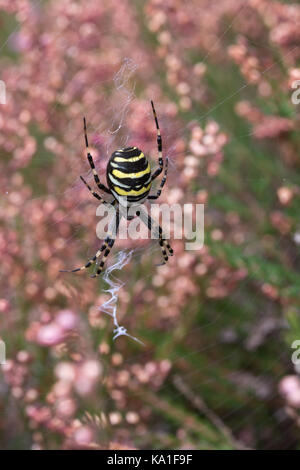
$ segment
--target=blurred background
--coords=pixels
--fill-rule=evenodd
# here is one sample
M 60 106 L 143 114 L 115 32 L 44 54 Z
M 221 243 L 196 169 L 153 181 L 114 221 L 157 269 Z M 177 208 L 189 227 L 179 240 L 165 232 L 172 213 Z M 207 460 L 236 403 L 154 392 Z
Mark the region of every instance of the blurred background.
M 295 341 L 300 339 L 300 235 L 299 110 L 297 90 L 300 83 L 300 7 L 296 2 L 269 0 L 143 0 L 47 0 L 0 0 L 0 73 L 2 96 L 0 107 L 0 249 L 1 255 L 0 336 L 6 345 L 6 363 L 0 367 L 0 448 L 5 449 L 245 449 L 298 449 L 300 445 L 300 380 Z M 161 254 L 157 242 L 117 240 L 107 265 L 113 265 L 120 253 L 134 252 L 123 269 L 113 272 L 123 286 L 115 292 L 119 323 L 144 344 L 122 335 L 113 341 L 113 320 L 100 309 L 111 298 L 105 278 L 91 279 L 90 273 L 62 274 L 59 270 L 81 266 L 98 250 L 100 242 L 96 235 L 97 203 L 78 178 L 81 174 L 93 185 L 93 178 L 86 158 L 82 120 L 86 116 L 91 150 L 103 183 L 108 156 L 119 146 L 138 145 L 149 157 L 153 169 L 157 164 L 156 133 L 149 100 L 154 99 L 163 137 L 164 157 L 169 156 L 170 170 L 160 202 L 205 204 L 205 244 L 199 251 L 185 251 L 184 240 L 171 240 L 176 255 L 160 268 Z

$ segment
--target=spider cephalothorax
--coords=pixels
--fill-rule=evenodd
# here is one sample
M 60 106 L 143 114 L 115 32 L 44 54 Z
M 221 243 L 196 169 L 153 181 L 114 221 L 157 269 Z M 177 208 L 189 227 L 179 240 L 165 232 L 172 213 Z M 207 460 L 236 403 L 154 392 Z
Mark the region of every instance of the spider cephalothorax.
M 91 153 L 89 151 L 85 117 L 84 120 L 84 127 L 85 139 L 87 150 L 87 157 L 93 173 L 95 182 L 99 189 L 113 196 L 114 200 L 112 204 L 115 206 L 116 210 L 114 219 L 110 225 L 110 233 L 106 238 L 102 245 L 94 257 L 89 260 L 86 265 L 72 270 L 62 272 L 75 272 L 87 269 L 103 254 L 102 259 L 98 266 L 97 272 L 92 277 L 98 276 L 102 271 L 107 257 L 114 243 L 121 217 L 124 216 L 124 211 L 120 207 L 127 208 L 141 204 L 148 199 L 158 199 L 166 181 L 168 166 L 168 159 L 166 159 L 165 168 L 162 156 L 162 141 L 157 118 L 153 102 L 151 101 L 152 108 L 157 130 L 158 162 L 159 166 L 152 175 L 150 165 L 142 151 L 135 147 L 129 147 L 116 150 L 111 156 L 108 163 L 106 172 L 108 188 L 101 183 L 97 172 L 95 168 Z M 152 228 L 157 233 L 159 242 L 165 262 L 168 262 L 168 255 L 173 256 L 173 251 L 167 240 L 164 237 L 161 227 L 157 225 L 149 215 L 140 208 L 136 210 L 135 215 L 141 219 L 148 227 L 151 232 Z M 155 195 L 149 195 L 152 183 L 161 173 L 164 167 L 164 174 L 160 186 Z M 80 177 L 83 182 L 96 199 L 105 204 L 108 203 L 96 192 L 94 191 L 81 175 Z M 133 217 L 132 215 L 128 216 L 125 209 L 125 217 L 130 221 Z

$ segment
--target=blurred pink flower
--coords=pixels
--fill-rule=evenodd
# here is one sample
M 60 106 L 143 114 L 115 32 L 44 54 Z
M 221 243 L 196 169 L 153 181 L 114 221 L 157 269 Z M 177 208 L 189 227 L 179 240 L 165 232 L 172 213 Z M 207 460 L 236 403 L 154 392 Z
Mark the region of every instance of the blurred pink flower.
M 37 333 L 36 338 L 37 343 L 43 346 L 51 346 L 56 345 L 60 343 L 64 340 L 65 333 L 63 329 L 57 324 L 53 322 L 48 324 L 47 324 L 40 327 Z
M 91 393 L 98 381 L 101 375 L 102 371 L 102 367 L 98 361 L 94 360 L 88 360 L 81 364 L 78 369 L 75 381 L 75 388 L 77 392 L 81 395 L 87 395 Z
M 94 437 L 94 434 L 92 429 L 88 426 L 82 426 L 75 430 L 75 431 L 73 435 L 74 442 L 79 446 L 85 446 L 89 444 L 93 441 Z
M 294 375 L 288 375 L 281 379 L 281 380 L 278 387 L 281 394 L 285 399 L 289 405 L 293 407 L 300 408 L 300 379 L 298 376 Z
M 77 316 L 73 311 L 69 310 L 65 309 L 67 310 L 61 310 L 57 315 L 55 319 L 55 323 L 61 327 L 62 329 L 67 331 L 70 330 L 74 329 L 77 325 L 78 324 L 78 320 Z

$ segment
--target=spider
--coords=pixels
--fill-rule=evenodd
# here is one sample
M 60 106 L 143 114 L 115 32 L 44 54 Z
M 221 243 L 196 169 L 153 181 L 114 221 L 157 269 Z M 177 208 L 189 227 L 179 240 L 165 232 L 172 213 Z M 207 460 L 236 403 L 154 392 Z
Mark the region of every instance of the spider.
M 120 221 L 122 215 L 120 209 L 126 207 L 126 208 L 141 204 L 148 199 L 158 199 L 166 182 L 168 167 L 168 158 L 166 158 L 165 169 L 162 154 L 162 140 L 157 117 L 153 102 L 151 101 L 152 109 L 157 131 L 158 161 L 159 167 L 151 174 L 150 164 L 141 150 L 136 147 L 128 147 L 119 149 L 112 153 L 107 166 L 106 176 L 108 187 L 101 183 L 90 152 L 88 142 L 86 122 L 84 117 L 84 130 L 87 158 L 92 170 L 95 182 L 98 188 L 108 194 L 112 195 L 114 199 L 112 203 L 116 209 L 116 214 L 109 226 L 108 235 L 102 245 L 93 258 L 89 259 L 84 266 L 70 270 L 63 270 L 59 272 L 75 272 L 84 270 L 90 267 L 103 254 L 102 260 L 99 264 L 96 273 L 90 277 L 96 277 L 100 275 L 102 271 L 106 260 L 114 244 Z M 173 250 L 168 242 L 164 237 L 162 228 L 156 224 L 150 216 L 139 207 L 135 216 L 126 215 L 127 220 L 132 220 L 133 217 L 138 216 L 147 225 L 149 230 L 153 229 L 157 233 L 157 237 L 161 248 L 164 260 L 163 265 L 168 261 L 168 256 L 173 256 Z M 155 195 L 149 195 L 152 183 L 162 172 L 164 168 L 164 174 L 159 187 Z M 91 187 L 81 175 L 80 177 L 82 181 L 95 198 L 104 204 L 108 204 L 97 192 L 93 191 Z

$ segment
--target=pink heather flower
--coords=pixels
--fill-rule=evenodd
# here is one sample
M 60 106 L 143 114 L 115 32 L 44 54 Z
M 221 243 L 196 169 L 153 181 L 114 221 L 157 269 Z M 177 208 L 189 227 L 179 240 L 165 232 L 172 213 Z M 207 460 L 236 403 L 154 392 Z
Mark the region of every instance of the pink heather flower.
M 99 362 L 98 362 L 94 360 L 88 360 L 81 366 L 81 370 L 80 373 L 86 377 L 88 379 L 94 380 L 98 378 L 101 372 L 101 368 Z
M 93 389 L 97 381 L 101 374 L 102 370 L 101 366 L 97 361 L 93 360 L 89 360 L 82 364 L 79 370 L 75 383 L 75 387 L 77 391 L 80 395 L 86 395 L 90 393 Z
M 294 375 L 288 375 L 283 378 L 280 382 L 278 387 L 281 394 L 285 398 L 289 405 L 293 407 L 300 408 L 300 379 L 298 376 Z
M 61 380 L 57 382 L 53 386 L 52 390 L 49 395 L 49 399 L 52 403 L 56 400 L 55 399 L 69 396 L 72 390 L 72 382 Z
M 87 426 L 82 426 L 75 430 L 73 437 L 76 444 L 80 446 L 83 445 L 87 445 L 91 443 L 93 441 L 94 437 L 93 432 L 91 428 Z
M 77 326 L 78 320 L 76 315 L 73 311 L 65 309 L 67 310 L 61 310 L 58 314 L 55 319 L 55 323 L 59 325 L 62 329 L 67 331 L 73 329 Z
M 29 353 L 26 351 L 22 350 L 18 352 L 17 357 L 18 362 L 22 363 L 26 363 L 30 361 L 31 357 Z
M 61 327 L 61 326 L 53 322 L 46 325 L 41 326 L 38 331 L 37 333 L 36 340 L 40 345 L 45 346 L 51 346 L 56 345 L 62 342 L 64 337 L 64 331 Z
M 63 398 L 59 400 L 58 400 L 56 404 L 56 411 L 59 416 L 63 418 L 64 417 L 69 417 L 73 416 L 76 411 L 76 404 L 74 400 L 70 398 Z
M 288 187 L 279 187 L 277 191 L 277 195 L 279 200 L 282 205 L 288 205 L 291 201 L 294 195 L 292 189 Z
M 56 366 L 55 370 L 55 374 L 59 380 L 66 382 L 73 382 L 75 379 L 76 375 L 76 371 L 75 366 L 71 363 L 65 362 L 61 362 Z
M 0 298 L 0 312 L 3 313 L 7 312 L 9 309 L 10 305 L 8 301 L 8 300 L 2 298 L 1 300 Z
M 290 119 L 277 116 L 264 116 L 259 124 L 255 125 L 253 131 L 255 138 L 259 139 L 270 138 L 277 138 L 284 134 L 289 132 L 294 129 L 294 122 Z

